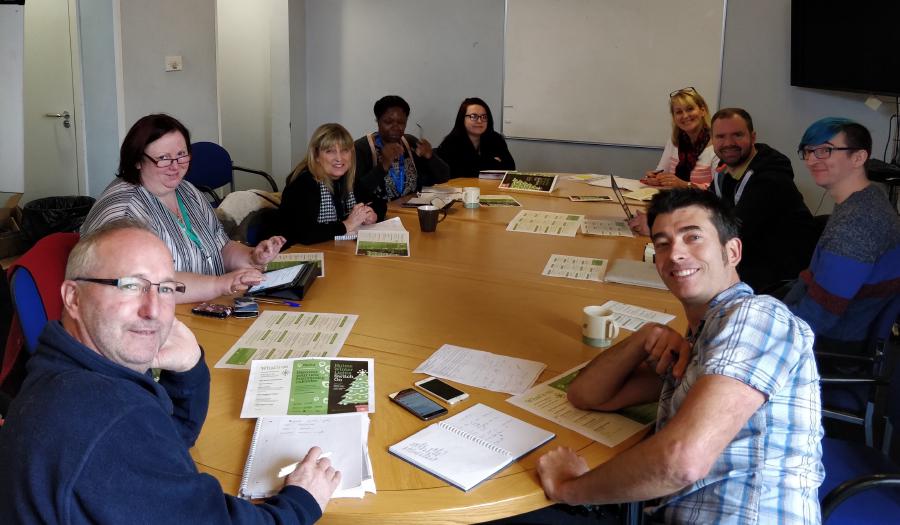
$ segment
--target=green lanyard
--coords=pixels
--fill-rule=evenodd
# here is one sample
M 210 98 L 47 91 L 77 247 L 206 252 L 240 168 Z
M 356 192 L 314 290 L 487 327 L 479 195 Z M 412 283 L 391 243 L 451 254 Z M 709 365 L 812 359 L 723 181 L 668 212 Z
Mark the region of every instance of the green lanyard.
M 200 240 L 192 228 L 189 216 L 180 196 L 176 194 L 176 198 L 183 221 L 177 221 L 190 240 L 202 251 L 202 246 Z

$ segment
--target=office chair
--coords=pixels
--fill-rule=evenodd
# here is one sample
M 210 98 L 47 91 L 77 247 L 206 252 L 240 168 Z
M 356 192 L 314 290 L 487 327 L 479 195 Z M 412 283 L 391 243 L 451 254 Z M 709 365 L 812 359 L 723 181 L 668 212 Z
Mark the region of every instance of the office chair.
M 888 434 L 884 452 L 859 443 L 853 443 L 832 438 L 825 438 L 822 443 L 826 477 L 819 491 L 823 523 L 838 524 L 865 524 L 895 523 L 900 515 L 900 467 L 887 456 L 887 447 L 891 438 Z M 900 422 L 900 372 L 895 368 L 889 393 L 892 402 L 888 414 L 888 430 Z
M 7 387 L 5 383 L 13 370 L 20 367 L 25 360 L 36 350 L 39 336 L 48 321 L 60 319 L 62 308 L 60 289 L 64 276 L 69 253 L 80 237 L 77 233 L 55 233 L 42 238 L 36 244 L 9 268 L 8 273 L 16 320 L 12 322 L 0 373 L 0 383 Z M 26 348 L 26 353 L 21 355 L 21 347 Z M 18 390 L 15 386 L 11 390 Z
M 191 145 L 191 164 L 185 179 L 209 196 L 214 207 L 218 206 L 222 200 L 215 190 L 228 185 L 230 193 L 235 190 L 234 179 L 234 170 L 258 175 L 266 179 L 274 192 L 278 191 L 277 185 L 273 178 L 266 172 L 234 165 L 228 152 L 220 145 L 210 142 L 196 142 Z
M 900 380 L 896 376 L 896 358 L 897 350 L 889 347 L 893 326 L 900 315 L 900 294 L 897 294 L 885 305 L 873 321 L 863 354 L 851 354 L 841 352 L 816 350 L 816 358 L 821 367 L 831 362 L 853 364 L 864 370 L 858 374 L 837 375 L 833 372 L 821 374 L 823 417 L 862 426 L 866 445 L 870 447 L 889 445 L 890 422 L 886 415 L 890 403 L 889 394 L 890 382 Z M 900 399 L 895 399 L 893 404 L 900 404 Z

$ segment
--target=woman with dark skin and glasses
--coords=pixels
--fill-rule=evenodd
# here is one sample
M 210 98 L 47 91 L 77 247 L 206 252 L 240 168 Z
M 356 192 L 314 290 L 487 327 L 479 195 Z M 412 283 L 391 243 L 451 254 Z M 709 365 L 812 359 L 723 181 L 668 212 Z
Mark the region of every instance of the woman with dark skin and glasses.
M 410 108 L 407 102 L 399 96 L 388 95 L 375 102 L 374 109 L 378 130 L 356 140 L 355 148 L 357 179 L 353 189 L 357 202 L 366 203 L 375 211 L 379 220 L 383 219 L 386 213 L 388 201 L 420 191 L 422 187 L 445 182 L 449 179 L 449 168 L 443 160 L 434 154 L 430 142 L 405 133 Z
M 641 182 L 652 186 L 669 187 L 681 187 L 696 186 L 702 188 L 708 187 L 712 180 L 712 173 L 718 163 L 710 138 L 710 112 L 705 100 L 693 87 L 687 87 L 670 93 L 669 105 L 672 122 L 672 136 L 666 143 L 664 151 L 656 170 L 646 172 Z
M 515 170 L 515 163 L 509 151 L 503 135 L 494 130 L 494 120 L 487 104 L 481 98 L 471 97 L 462 101 L 457 114 L 453 128 L 435 151 L 450 167 L 451 177 L 476 177 L 481 170 Z
M 177 295 L 180 302 L 208 301 L 222 295 L 239 293 L 263 280 L 261 269 L 278 254 L 285 241 L 283 237 L 276 236 L 261 242 L 254 248 L 229 240 L 209 203 L 201 192 L 183 178 L 191 165 L 190 135 L 185 126 L 173 117 L 163 114 L 153 114 L 141 118 L 130 129 L 121 146 L 119 168 L 116 177 L 103 192 L 89 213 L 81 229 L 81 233 L 87 233 L 106 223 L 123 218 L 135 219 L 147 225 L 172 251 L 176 273 L 175 279 L 186 284 L 186 293 Z

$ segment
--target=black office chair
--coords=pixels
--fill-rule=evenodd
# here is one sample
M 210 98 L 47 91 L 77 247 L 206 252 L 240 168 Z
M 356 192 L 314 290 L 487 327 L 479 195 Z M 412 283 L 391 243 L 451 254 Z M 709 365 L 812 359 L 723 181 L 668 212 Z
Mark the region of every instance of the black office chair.
M 191 159 L 190 168 L 185 178 L 189 182 L 208 195 L 213 206 L 217 207 L 222 200 L 215 191 L 227 185 L 231 193 L 235 190 L 234 179 L 234 171 L 246 172 L 263 177 L 271 187 L 273 192 L 278 192 L 278 187 L 274 179 L 266 172 L 234 165 L 228 152 L 220 145 L 210 142 L 196 142 L 191 145 Z
M 896 294 L 881 310 L 871 326 L 868 339 L 858 353 L 841 352 L 839 348 L 827 351 L 817 347 L 816 357 L 821 373 L 823 416 L 862 427 L 866 445 L 870 447 L 886 447 L 889 443 L 889 425 L 887 414 L 890 405 L 889 392 L 891 381 L 896 380 L 896 351 L 888 351 L 894 325 L 900 315 L 900 294 Z M 845 374 L 834 372 L 840 364 L 854 368 L 854 372 Z

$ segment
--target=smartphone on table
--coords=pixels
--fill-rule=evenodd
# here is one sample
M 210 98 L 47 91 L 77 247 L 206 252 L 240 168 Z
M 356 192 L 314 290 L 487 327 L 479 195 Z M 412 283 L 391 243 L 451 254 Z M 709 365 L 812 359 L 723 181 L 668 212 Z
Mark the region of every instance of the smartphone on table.
M 447 409 L 441 406 L 434 401 L 412 388 L 408 388 L 388 395 L 390 399 L 421 419 L 428 420 L 438 417 L 447 413 Z
M 445 402 L 452 405 L 467 398 L 468 394 L 434 377 L 426 378 L 413 384 L 420 389 L 425 391 Z
M 204 302 L 195 307 L 191 310 L 194 314 L 198 315 L 218 318 L 223 319 L 231 315 L 232 311 L 231 307 L 222 304 L 206 303 Z

